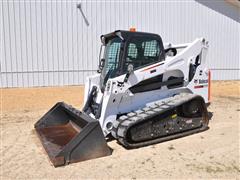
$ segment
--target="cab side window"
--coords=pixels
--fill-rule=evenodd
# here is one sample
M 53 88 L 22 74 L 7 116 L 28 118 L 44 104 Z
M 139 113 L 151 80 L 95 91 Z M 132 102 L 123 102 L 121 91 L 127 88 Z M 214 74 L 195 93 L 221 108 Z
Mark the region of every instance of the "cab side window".
M 134 69 L 138 69 L 139 68 L 156 62 L 159 61 L 159 57 L 161 52 L 160 48 L 159 43 L 157 40 L 149 38 L 144 38 L 146 39 L 140 38 L 132 38 L 128 44 L 126 58 L 124 69 L 127 69 L 128 64 L 132 64 L 134 67 Z
M 153 41 L 147 41 L 142 43 L 142 45 L 144 49 L 144 57 L 149 57 L 158 58 L 159 54 L 159 49 L 158 42 L 155 40 L 151 40 Z

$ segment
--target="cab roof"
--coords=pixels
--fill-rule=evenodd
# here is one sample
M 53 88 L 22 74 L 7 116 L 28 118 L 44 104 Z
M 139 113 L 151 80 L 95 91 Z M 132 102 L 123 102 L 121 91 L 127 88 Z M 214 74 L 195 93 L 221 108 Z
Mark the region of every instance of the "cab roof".
M 101 36 L 101 40 L 103 44 L 107 44 L 109 40 L 110 40 L 117 36 L 117 37 L 121 38 L 124 42 L 125 41 L 130 38 L 135 36 L 152 37 L 156 39 L 160 39 L 161 41 L 161 37 L 157 34 L 144 32 L 132 31 L 121 30 L 117 30 L 115 31 Z

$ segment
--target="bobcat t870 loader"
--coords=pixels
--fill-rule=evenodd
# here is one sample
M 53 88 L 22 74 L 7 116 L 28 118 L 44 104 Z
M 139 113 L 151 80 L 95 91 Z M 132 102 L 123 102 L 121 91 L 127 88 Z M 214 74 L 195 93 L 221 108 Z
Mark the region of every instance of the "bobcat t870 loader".
M 136 148 L 177 138 L 200 132 L 207 129 L 209 120 L 206 105 L 209 101 L 210 85 L 210 72 L 206 67 L 206 55 L 208 47 L 207 41 L 202 38 L 197 39 L 191 43 L 177 45 L 167 44 L 163 44 L 161 37 L 156 34 L 132 31 L 125 31 L 120 30 L 101 36 L 102 45 L 100 52 L 98 74 L 88 77 L 85 86 L 84 108 L 80 111 L 63 102 L 59 102 L 51 109 L 35 124 L 35 128 L 40 139 L 48 155 L 54 166 L 59 166 L 71 163 L 104 156 L 110 155 L 111 151 L 107 144 L 106 139 L 110 136 L 114 137 L 118 142 L 126 148 Z

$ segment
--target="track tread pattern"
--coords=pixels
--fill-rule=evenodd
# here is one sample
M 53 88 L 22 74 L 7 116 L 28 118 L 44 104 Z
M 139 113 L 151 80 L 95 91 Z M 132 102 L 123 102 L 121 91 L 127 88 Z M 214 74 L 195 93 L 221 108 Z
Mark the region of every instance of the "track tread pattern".
M 151 103 L 147 106 L 141 109 L 131 112 L 130 112 L 126 115 L 121 116 L 117 121 L 117 123 L 114 123 L 114 126 L 112 130 L 112 134 L 117 140 L 122 145 L 127 148 L 136 148 L 160 142 L 172 139 L 175 139 L 172 137 L 168 137 L 151 140 L 143 142 L 134 143 L 132 144 L 128 141 L 126 136 L 127 132 L 128 129 L 133 125 L 146 120 L 154 116 L 162 113 L 168 110 L 184 103 L 196 97 L 198 97 L 198 95 L 187 93 L 182 93 L 168 98 L 158 101 L 160 100 Z M 195 129 L 194 131 L 190 132 L 184 132 L 175 137 L 176 138 L 188 135 L 202 131 L 206 129 L 206 127 L 205 127 L 201 129 Z

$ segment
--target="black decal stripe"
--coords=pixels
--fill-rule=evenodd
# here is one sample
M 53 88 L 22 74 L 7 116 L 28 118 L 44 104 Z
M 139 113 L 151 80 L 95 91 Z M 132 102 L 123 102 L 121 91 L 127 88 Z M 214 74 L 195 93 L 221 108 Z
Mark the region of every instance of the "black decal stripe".
M 162 74 L 157 76 L 156 76 L 142 81 L 137 84 L 133 86 L 129 89 L 132 93 L 137 93 L 142 92 L 149 91 L 161 88 L 161 86 L 158 86 L 158 83 L 163 81 L 162 80 L 163 75 Z
M 160 89 L 162 86 L 166 86 L 177 85 L 179 85 L 175 87 L 179 87 L 180 83 L 182 87 L 183 81 L 183 77 L 177 77 L 173 79 L 170 79 L 166 81 L 162 82 L 162 80 L 163 74 L 156 76 L 152 78 L 147 79 L 142 81 L 130 88 L 128 89 L 133 93 L 137 93 L 149 91 Z

